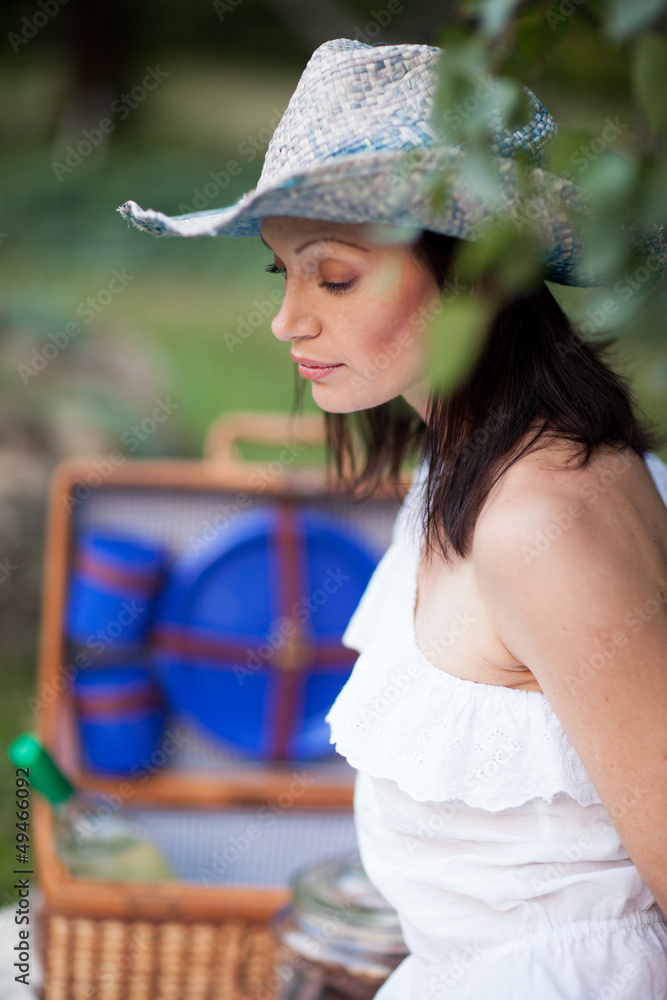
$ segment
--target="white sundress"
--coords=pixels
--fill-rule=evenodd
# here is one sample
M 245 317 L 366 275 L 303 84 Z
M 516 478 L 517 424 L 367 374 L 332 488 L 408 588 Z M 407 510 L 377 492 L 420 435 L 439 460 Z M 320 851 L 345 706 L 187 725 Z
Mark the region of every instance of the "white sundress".
M 576 751 L 544 694 L 459 679 L 430 664 L 416 644 L 414 620 L 419 554 L 419 496 L 428 468 L 422 463 L 397 517 L 390 546 L 380 561 L 343 636 L 343 644 L 361 653 L 327 717 L 335 747 L 355 769 L 354 815 L 359 851 L 368 878 L 397 911 L 409 954 L 380 989 L 375 1000 L 667 1000 L 667 919 L 628 855 Z M 651 452 L 644 458 L 658 489 L 667 504 L 667 466 Z

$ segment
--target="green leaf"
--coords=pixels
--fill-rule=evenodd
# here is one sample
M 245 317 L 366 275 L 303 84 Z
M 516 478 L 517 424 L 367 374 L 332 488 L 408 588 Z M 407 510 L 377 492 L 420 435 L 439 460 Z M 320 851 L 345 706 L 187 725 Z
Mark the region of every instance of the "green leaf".
M 638 206 L 643 213 L 644 217 L 659 226 L 667 225 L 667 149 L 663 149 L 660 156 L 649 162 L 643 162 L 638 187 L 639 191 Z
M 494 274 L 496 284 L 507 295 L 519 295 L 530 289 L 542 275 L 544 270 L 540 249 L 535 238 L 529 233 L 519 233 L 510 222 L 500 222 L 488 228 L 483 239 L 478 242 L 467 241 L 463 243 L 457 257 L 457 273 L 463 282 L 473 282 L 486 272 Z
M 621 273 L 628 251 L 627 238 L 620 221 L 609 206 L 602 206 L 602 211 L 598 208 L 580 224 L 582 242 L 581 255 L 581 264 L 585 273 L 605 276 L 605 285 Z
M 649 25 L 657 18 L 667 5 L 667 0 L 608 0 L 606 7 L 605 28 L 608 35 L 616 41 L 623 41 Z
M 514 60 L 521 60 L 524 67 L 533 67 L 562 40 L 562 34 L 573 22 L 568 18 L 562 28 L 559 24 L 559 30 L 555 30 L 553 25 L 549 24 L 547 14 L 553 10 L 552 2 L 526 5 L 517 13 L 514 47 Z
M 482 7 L 481 14 L 481 28 L 485 34 L 493 36 L 498 35 L 503 29 L 513 14 L 515 9 L 522 0 L 485 0 Z
M 627 200 L 632 193 L 637 173 L 637 164 L 629 152 L 621 156 L 612 150 L 606 149 L 588 163 L 588 168 L 577 177 L 577 183 L 589 192 L 591 204 L 597 206 L 609 206 L 609 212 L 613 213 L 615 203 Z
M 667 94 L 667 41 L 655 32 L 644 34 L 639 40 L 635 48 L 632 72 L 634 90 L 637 98 L 644 110 L 652 128 L 657 131 L 663 130 L 667 122 L 667 102 L 664 98 Z
M 492 305 L 486 299 L 472 297 L 463 286 L 454 285 L 443 297 L 443 308 L 433 321 L 430 328 L 429 374 L 433 384 L 439 391 L 448 391 L 457 387 L 471 369 L 480 352 L 493 315 Z

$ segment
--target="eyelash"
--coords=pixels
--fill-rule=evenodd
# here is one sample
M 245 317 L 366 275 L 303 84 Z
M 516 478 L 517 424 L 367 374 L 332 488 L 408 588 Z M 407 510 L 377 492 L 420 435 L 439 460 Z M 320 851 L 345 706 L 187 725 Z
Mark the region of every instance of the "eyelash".
M 319 287 L 324 288 L 334 294 L 341 294 L 348 290 L 353 284 L 355 279 L 351 279 L 347 281 L 339 283 L 335 283 L 323 281 L 319 283 Z M 286 272 L 284 268 L 280 268 L 273 264 L 269 264 L 264 268 L 267 272 L 275 274 L 281 274 L 286 277 Z

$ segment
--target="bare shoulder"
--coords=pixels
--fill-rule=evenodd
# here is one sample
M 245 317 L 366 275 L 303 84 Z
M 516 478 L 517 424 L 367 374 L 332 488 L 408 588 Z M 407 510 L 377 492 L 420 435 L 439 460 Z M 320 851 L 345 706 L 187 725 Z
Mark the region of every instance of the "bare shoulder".
M 667 567 L 667 509 L 642 458 L 629 446 L 618 449 L 606 445 L 597 449 L 583 467 L 578 464 L 576 446 L 563 439 L 555 439 L 540 450 L 521 457 L 501 477 L 491 490 L 477 521 L 473 542 L 473 561 L 495 558 L 505 549 L 523 546 L 524 562 L 529 566 L 531 550 L 537 555 L 551 549 L 555 541 L 567 536 L 569 545 L 558 547 L 571 550 L 588 538 L 604 539 L 606 545 L 616 545 L 637 557 L 643 551 L 648 560 Z
M 665 781 L 667 686 L 665 651 L 667 644 L 667 509 L 642 458 L 629 449 L 600 449 L 583 468 L 567 467 L 566 452 L 550 448 L 521 460 L 496 485 L 478 521 L 473 541 L 473 563 L 479 595 L 499 640 L 517 663 L 527 665 L 577 752 L 631 859 L 663 909 L 667 904 L 667 869 L 664 834 L 667 822 L 667 785 Z M 641 807 L 627 806 L 629 788 L 634 788 Z
M 577 466 L 574 446 L 557 440 L 540 451 L 524 456 L 511 466 L 494 486 L 478 518 L 473 538 L 472 561 L 476 571 L 500 587 L 504 586 L 508 573 L 521 574 L 524 586 L 529 587 L 536 571 L 569 575 L 575 563 L 613 567 L 616 574 L 624 567 L 631 573 L 663 578 L 667 570 L 667 508 L 644 461 L 631 448 L 615 449 L 605 446 L 597 450 L 583 468 Z

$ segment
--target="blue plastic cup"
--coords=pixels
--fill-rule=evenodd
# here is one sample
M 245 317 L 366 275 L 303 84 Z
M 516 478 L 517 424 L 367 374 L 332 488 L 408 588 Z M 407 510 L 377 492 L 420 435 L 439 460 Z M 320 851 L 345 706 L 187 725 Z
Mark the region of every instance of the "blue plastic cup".
M 82 537 L 76 551 L 67 604 L 65 630 L 70 641 L 86 645 L 98 653 L 121 646 L 130 646 L 144 640 L 151 626 L 157 597 L 166 579 L 166 567 L 169 554 L 163 546 L 133 535 L 107 531 L 90 531 Z
M 139 666 L 117 666 L 88 670 L 79 674 L 74 682 L 83 760 L 88 769 L 104 773 L 127 774 L 137 777 L 146 772 L 151 773 L 157 769 L 159 762 L 153 758 L 161 740 L 165 718 L 165 708 L 161 693 L 150 670 Z

